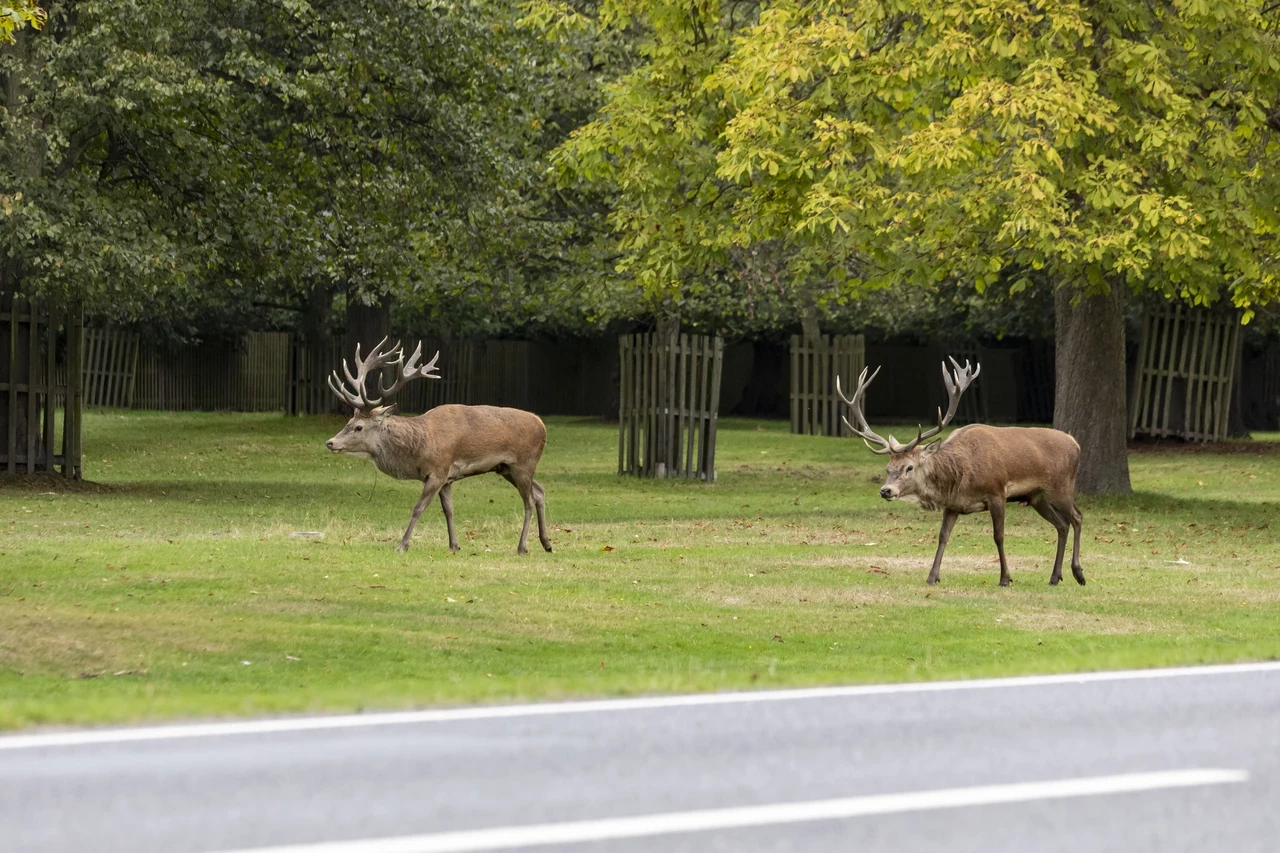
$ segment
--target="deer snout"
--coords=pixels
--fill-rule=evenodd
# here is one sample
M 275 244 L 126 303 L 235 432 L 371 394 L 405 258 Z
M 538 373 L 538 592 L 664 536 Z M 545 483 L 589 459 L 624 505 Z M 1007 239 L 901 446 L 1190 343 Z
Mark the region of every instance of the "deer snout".
M 325 445 L 328 450 L 335 451 L 334 442 L 331 438 L 330 440 L 326 441 Z
M 895 490 L 890 485 L 885 485 L 880 490 L 880 496 L 886 500 L 892 500 L 895 496 Z

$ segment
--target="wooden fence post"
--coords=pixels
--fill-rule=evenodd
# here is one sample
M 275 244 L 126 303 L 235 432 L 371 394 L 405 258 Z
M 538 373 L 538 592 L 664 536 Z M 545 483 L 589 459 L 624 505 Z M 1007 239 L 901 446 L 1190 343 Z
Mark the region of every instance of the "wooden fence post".
M 847 391 L 849 383 L 854 382 L 865 364 L 865 338 L 861 335 L 823 336 L 810 340 L 794 334 L 791 339 L 791 429 L 794 434 L 844 436 L 849 434 L 841 421 L 842 403 L 836 391 L 835 382 L 838 375 Z
M 619 337 L 620 382 L 619 387 L 619 430 L 618 473 L 650 477 L 682 477 L 715 480 L 714 459 L 723 356 L 723 339 L 685 333 L 664 340 L 652 332 Z
M 1229 408 L 1239 346 L 1240 325 L 1238 316 L 1233 313 L 1186 307 L 1177 302 L 1146 312 L 1142 318 L 1137 368 L 1130 400 L 1130 436 L 1178 437 L 1191 441 L 1221 441 L 1227 437 Z
M 13 292 L 0 293 L 0 451 L 0 469 L 11 474 L 51 473 L 60 465 L 65 476 L 78 479 L 81 475 L 79 398 L 80 308 L 73 304 L 63 312 Z M 56 452 L 58 408 L 63 408 L 63 453 Z M 59 353 L 65 353 L 65 364 L 59 365 Z

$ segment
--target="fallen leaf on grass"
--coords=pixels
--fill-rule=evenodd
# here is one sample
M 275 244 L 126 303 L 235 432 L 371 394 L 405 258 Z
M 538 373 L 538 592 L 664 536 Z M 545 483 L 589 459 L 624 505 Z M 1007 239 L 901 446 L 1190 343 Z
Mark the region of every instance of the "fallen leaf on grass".
M 286 654 L 285 659 L 289 661 L 300 661 L 301 659 L 292 655 Z
M 148 670 L 144 668 L 137 669 L 123 670 L 113 673 L 114 676 L 143 675 L 147 675 Z
M 865 573 L 875 573 L 885 575 L 889 573 L 884 569 L 877 566 L 872 566 L 866 570 Z
M 606 545 L 599 550 L 602 552 L 611 552 L 615 550 L 614 546 Z

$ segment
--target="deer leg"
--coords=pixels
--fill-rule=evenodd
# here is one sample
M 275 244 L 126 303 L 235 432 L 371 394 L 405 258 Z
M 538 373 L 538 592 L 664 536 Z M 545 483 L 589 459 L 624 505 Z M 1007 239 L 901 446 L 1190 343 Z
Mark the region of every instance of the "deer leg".
M 546 523 L 545 494 L 544 490 L 536 481 L 532 481 L 533 498 L 535 503 L 540 541 L 545 551 L 552 552 L 552 544 L 549 538 Z
M 931 570 L 926 581 L 928 585 L 935 585 L 939 580 L 940 567 L 945 549 L 948 543 L 951 533 L 958 518 L 958 513 L 951 510 L 944 510 L 941 528 L 939 534 L 939 544 Z
M 525 507 L 525 512 L 522 530 L 517 549 L 517 555 L 527 554 L 527 538 L 535 506 L 533 484 L 532 478 L 518 473 L 512 469 L 508 468 L 499 473 L 506 479 L 518 490 Z M 540 525 L 542 519 L 540 514 Z
M 1072 561 L 1072 571 L 1074 579 L 1081 585 L 1085 585 L 1086 581 L 1080 561 L 1080 546 L 1082 523 L 1082 514 L 1072 499 L 1069 512 L 1074 534 Z
M 1007 587 L 1013 582 L 1008 570 L 1004 548 L 1004 538 L 1005 502 L 1002 495 L 1000 500 L 992 500 L 988 502 L 993 525 L 993 535 L 999 558 L 1001 572 L 999 584 L 1003 587 Z
M 460 548 L 457 538 L 454 524 L 452 496 L 450 483 L 446 483 L 439 491 L 439 497 L 446 523 L 450 550 L 456 553 Z
M 413 511 L 409 525 L 396 549 L 399 553 L 407 551 L 413 530 L 421 514 L 440 490 L 442 485 L 438 479 L 429 477 L 425 482 L 422 494 Z
M 1064 555 L 1069 525 L 1059 510 L 1042 492 L 1030 501 L 1031 505 L 1039 514 L 1053 525 L 1058 533 L 1057 549 L 1054 566 L 1049 581 L 1049 585 L 1057 585 L 1061 579 L 1061 571 Z

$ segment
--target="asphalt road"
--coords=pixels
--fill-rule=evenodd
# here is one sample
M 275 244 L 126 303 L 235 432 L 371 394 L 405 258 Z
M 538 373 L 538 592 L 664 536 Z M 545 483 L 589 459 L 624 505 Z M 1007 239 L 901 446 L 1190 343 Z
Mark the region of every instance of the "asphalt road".
M 1170 671 L 654 699 L 18 735 L 0 736 L 0 852 L 121 853 L 243 851 L 314 853 L 395 853 L 522 849 L 578 851 L 1009 851 L 1272 851 L 1280 849 L 1280 663 Z

